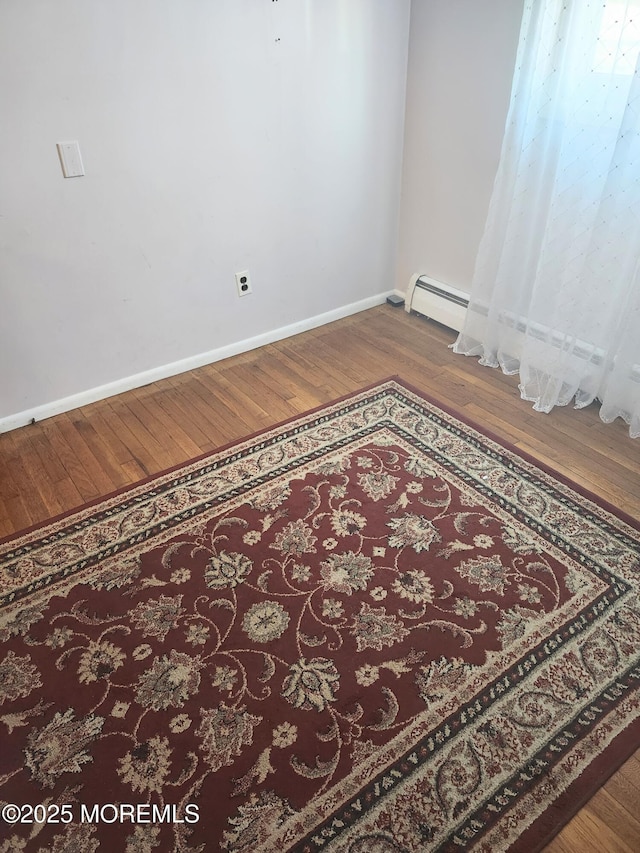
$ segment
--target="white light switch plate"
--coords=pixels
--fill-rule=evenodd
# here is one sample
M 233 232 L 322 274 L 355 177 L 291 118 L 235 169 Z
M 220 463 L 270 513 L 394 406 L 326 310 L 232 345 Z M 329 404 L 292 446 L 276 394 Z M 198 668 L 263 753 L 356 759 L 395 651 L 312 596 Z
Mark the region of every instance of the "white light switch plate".
M 80 151 L 79 144 L 77 141 L 69 141 L 56 143 L 64 177 L 67 178 L 82 176 L 85 174 Z

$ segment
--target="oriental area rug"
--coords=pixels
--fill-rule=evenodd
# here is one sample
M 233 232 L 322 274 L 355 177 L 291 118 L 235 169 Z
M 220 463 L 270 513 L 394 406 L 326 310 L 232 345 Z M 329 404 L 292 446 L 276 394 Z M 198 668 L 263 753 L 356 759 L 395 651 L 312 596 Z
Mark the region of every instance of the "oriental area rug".
M 538 850 L 637 746 L 640 729 L 640 526 L 399 382 L 391 379 L 5 541 L 0 547 L 0 852 L 149 853 L 170 851 L 386 853 Z

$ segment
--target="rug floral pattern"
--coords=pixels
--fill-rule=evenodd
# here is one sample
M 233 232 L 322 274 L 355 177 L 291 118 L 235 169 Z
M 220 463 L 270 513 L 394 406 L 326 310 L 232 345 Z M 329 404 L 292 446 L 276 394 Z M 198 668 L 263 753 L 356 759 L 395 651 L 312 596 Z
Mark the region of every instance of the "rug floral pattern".
M 58 823 L 0 823 L 0 851 L 229 851 L 319 850 L 394 853 L 440 849 L 506 850 L 638 716 L 639 536 L 637 526 L 613 514 L 446 414 L 397 382 L 388 382 L 10 541 L 0 548 L 0 591 L 4 594 L 0 632 L 0 806 L 41 803 Z M 154 812 L 122 812 L 81 820 L 80 806 L 140 804 Z

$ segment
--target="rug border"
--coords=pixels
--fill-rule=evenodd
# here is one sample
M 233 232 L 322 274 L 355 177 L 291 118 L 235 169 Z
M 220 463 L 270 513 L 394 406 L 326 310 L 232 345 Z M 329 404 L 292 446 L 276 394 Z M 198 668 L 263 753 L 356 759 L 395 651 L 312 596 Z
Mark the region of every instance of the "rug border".
M 633 757 L 640 745 L 640 717 L 628 725 L 598 756 L 597 762 L 606 764 L 604 771 L 598 772 L 593 769 L 593 763 L 559 795 L 552 805 L 529 826 L 509 849 L 510 853 L 539 853 L 559 835 L 573 819 L 601 790 L 626 761 Z M 630 753 L 626 741 L 629 736 L 636 744 Z M 555 821 L 550 820 L 551 813 L 555 816 Z
M 636 530 L 640 531 L 640 520 L 618 507 L 612 502 L 578 483 L 496 433 L 450 405 L 439 400 L 399 376 L 394 374 L 347 393 L 260 429 L 227 442 L 214 449 L 187 459 L 107 493 L 0 538 L 0 546 L 51 524 L 57 523 L 81 511 L 88 510 L 103 502 L 113 499 L 188 466 L 195 464 L 216 454 L 223 453 L 239 443 L 251 441 L 273 430 L 279 429 L 300 418 L 311 416 L 329 406 L 338 405 L 360 394 L 369 392 L 390 382 L 394 382 L 467 426 L 555 479 Z
M 611 501 L 601 496 L 594 491 L 578 483 L 570 477 L 556 470 L 550 465 L 544 462 L 531 453 L 518 447 L 512 442 L 500 436 L 491 429 L 480 425 L 470 417 L 445 403 L 439 402 L 427 393 L 422 391 L 411 384 L 396 377 L 389 377 L 415 394 L 423 397 L 432 404 L 502 447 L 565 485 L 635 529 L 640 531 L 640 518 L 636 518 L 626 511 L 618 507 Z M 548 413 L 538 413 L 544 416 Z

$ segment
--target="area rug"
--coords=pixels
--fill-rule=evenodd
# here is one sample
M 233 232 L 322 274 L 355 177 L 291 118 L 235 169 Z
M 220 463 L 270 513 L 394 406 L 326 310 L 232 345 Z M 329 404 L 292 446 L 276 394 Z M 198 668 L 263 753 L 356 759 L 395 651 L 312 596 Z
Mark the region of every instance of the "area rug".
M 639 743 L 640 526 L 393 379 L 159 476 L 3 543 L 0 547 L 0 852 L 201 851 L 399 853 L 439 850 L 536 851 Z

